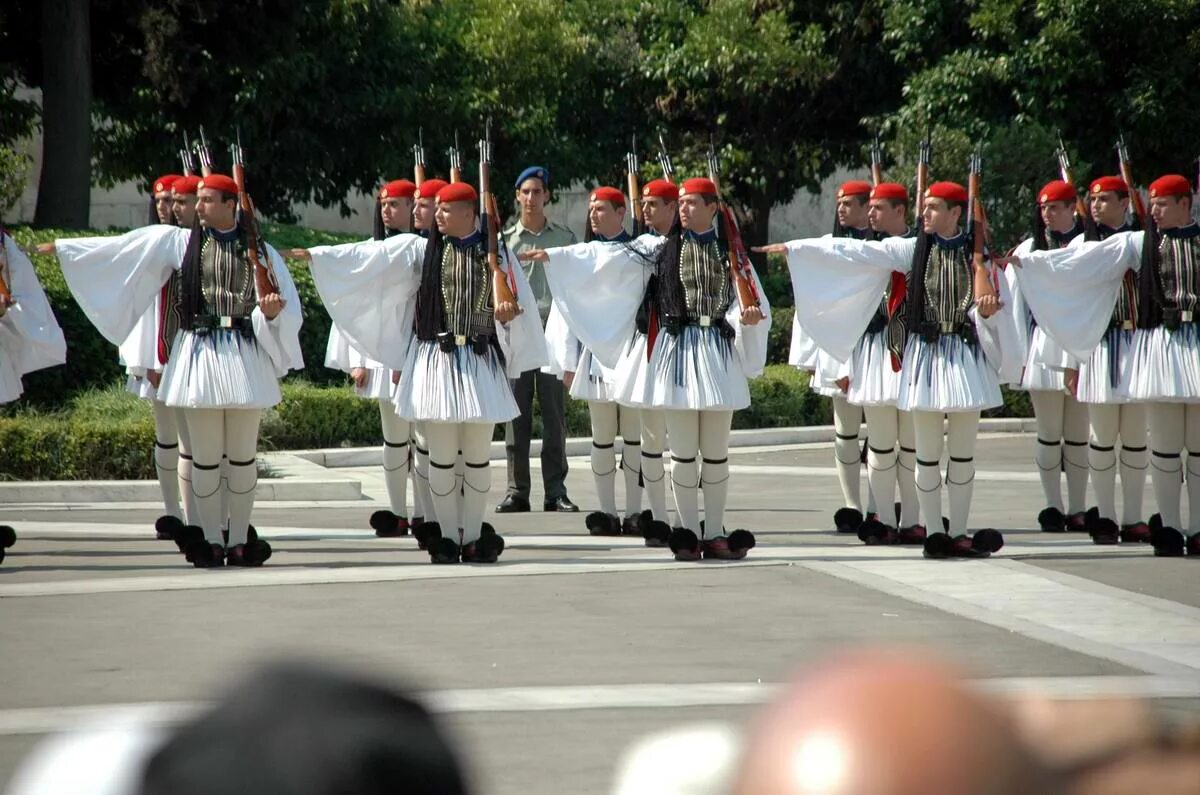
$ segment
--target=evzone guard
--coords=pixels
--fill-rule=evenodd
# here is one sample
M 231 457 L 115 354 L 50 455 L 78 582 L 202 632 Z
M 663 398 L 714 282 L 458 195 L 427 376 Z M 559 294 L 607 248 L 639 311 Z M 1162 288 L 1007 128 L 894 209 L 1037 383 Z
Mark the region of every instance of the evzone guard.
M 1122 369 L 1114 389 L 1120 398 L 1148 404 L 1151 478 L 1159 513 L 1150 521 L 1150 540 L 1157 556 L 1200 555 L 1200 343 L 1200 226 L 1191 218 L 1193 190 L 1187 177 L 1170 173 L 1150 183 L 1150 211 L 1145 230 L 1116 232 L 1104 239 L 1054 251 L 1034 251 L 1011 259 L 1031 310 L 1043 317 L 1046 330 L 1071 356 L 1092 363 L 1091 378 L 1108 378 L 1113 361 L 1097 362 L 1095 355 L 1100 345 L 1113 354 L 1112 324 L 1136 311 L 1132 333 L 1118 342 L 1129 346 L 1126 356 L 1116 360 Z M 1190 518 L 1185 525 L 1181 511 L 1181 491 L 1184 480 L 1183 451 L 1189 452 L 1186 473 Z M 1130 300 L 1126 285 L 1129 271 L 1136 275 L 1137 303 L 1122 310 L 1121 302 Z
M 986 556 L 1002 547 L 1003 539 L 996 530 L 982 530 L 971 536 L 967 532 L 974 477 L 974 454 L 980 411 L 1001 404 L 1000 373 L 1008 368 L 1002 351 L 1013 346 L 1009 324 L 998 315 L 1003 306 L 984 260 L 982 205 L 961 184 L 940 181 L 928 187 L 924 197 L 923 232 L 915 238 L 893 237 L 878 241 L 826 237 L 772 245 L 760 250 L 787 255 L 796 301 L 796 315 L 802 330 L 836 361 L 847 361 L 879 307 L 880 299 L 893 272 L 908 274 L 903 334 L 897 337 L 892 352 L 901 363 L 897 409 L 913 413 L 917 464 L 916 483 L 925 526 L 942 526 L 940 457 L 948 445 L 950 455 L 945 477 L 950 502 L 949 533 L 931 533 L 923 543 L 926 557 Z M 970 206 L 975 212 L 971 230 L 964 233 L 961 223 Z M 977 161 L 973 158 L 973 186 L 977 186 Z
M 24 392 L 22 377 L 31 372 L 63 364 L 66 360 L 65 340 L 31 262 L 4 228 L 0 225 L 0 406 L 16 401 Z M 0 525 L 0 563 L 4 560 L 6 549 L 12 547 L 16 540 L 15 529 L 7 525 Z
M 412 425 L 396 413 L 392 397 L 394 371 L 365 355 L 342 334 L 337 325 L 332 324 L 327 342 L 325 366 L 349 373 L 355 394 L 378 402 L 383 440 L 382 463 L 390 507 L 373 512 L 368 522 L 378 537 L 406 536 L 425 517 L 423 491 L 417 482 L 410 444 L 413 433 Z M 388 181 L 378 190 L 374 210 L 374 240 L 382 240 L 394 235 L 411 232 L 417 184 L 406 179 Z M 407 486 L 411 469 L 414 482 L 414 510 L 411 522 L 407 506 Z
M 168 308 L 180 321 L 157 393 L 165 406 L 183 408 L 193 455 L 192 489 L 196 500 L 198 525 L 186 526 L 176 541 L 194 567 L 259 566 L 271 555 L 270 545 L 249 534 L 257 475 L 256 450 L 261 412 L 281 400 L 278 382 L 288 371 L 304 367 L 298 337 L 302 319 L 298 294 L 281 257 L 259 237 L 252 204 L 245 190 L 240 146 L 232 147 L 236 179 L 209 171 L 198 183 L 197 213 L 201 224 L 189 230 L 163 225 L 147 227 L 114 237 L 62 239 L 39 249 L 58 256 L 69 287 L 95 327 L 114 344 L 124 339 L 173 274 L 179 272 L 179 292 Z M 221 459 L 228 458 L 228 527 L 222 514 Z
M 481 140 L 480 191 L 463 181 L 444 186 L 437 194 L 436 223 L 428 238 L 404 233 L 385 240 L 309 249 L 294 253 L 311 259 L 314 281 L 330 314 L 344 334 L 368 356 L 402 373 L 393 398 L 399 416 L 422 424 L 429 452 L 429 479 L 436 521 L 422 524 L 417 536 L 436 565 L 462 562 L 495 563 L 504 549 L 504 540 L 482 517 L 491 487 L 490 446 L 495 424 L 510 421 L 518 412 L 508 378 L 548 364 L 545 340 L 538 313 L 522 309 L 536 306 L 532 292 L 517 264 L 498 251 L 497 219 L 489 185 L 490 141 Z M 455 477 L 455 462 L 461 450 L 465 470 L 461 487 Z
M 615 367 L 629 346 L 643 299 L 649 300 L 648 362 L 640 393 L 632 397 L 633 404 L 664 410 L 670 440 L 673 484 L 679 524 L 663 539 L 679 561 L 705 558 L 742 559 L 755 542 L 752 532 L 738 529 L 726 535 L 724 518 L 729 482 L 728 443 L 733 411 L 750 405 L 747 379 L 762 372 L 770 312 L 728 212 L 720 203 L 717 185 L 712 178 L 694 178 L 683 182 L 679 200 L 679 224 L 664 238 L 644 235 L 627 244 L 594 242 L 522 253 L 521 257 L 545 262 L 555 300 L 572 332 L 604 366 Z M 699 491 L 704 493 L 705 521 L 699 519 Z

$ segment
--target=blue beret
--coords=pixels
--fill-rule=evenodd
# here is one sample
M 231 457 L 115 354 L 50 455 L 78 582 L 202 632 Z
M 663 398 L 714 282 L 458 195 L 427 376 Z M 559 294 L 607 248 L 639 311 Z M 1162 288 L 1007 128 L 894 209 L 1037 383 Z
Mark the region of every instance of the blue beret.
M 531 178 L 535 178 L 541 181 L 545 187 L 549 188 L 550 182 L 550 177 L 548 169 L 540 166 L 530 166 L 521 172 L 516 181 L 514 187 L 518 190 L 524 181 Z

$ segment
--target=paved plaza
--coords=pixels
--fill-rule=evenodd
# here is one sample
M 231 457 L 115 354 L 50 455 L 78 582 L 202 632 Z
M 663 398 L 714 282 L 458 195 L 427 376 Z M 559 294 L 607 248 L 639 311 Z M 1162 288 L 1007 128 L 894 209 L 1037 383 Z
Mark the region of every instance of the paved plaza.
M 1006 548 L 988 561 L 925 561 L 913 547 L 869 547 L 831 530 L 831 516 L 841 501 L 828 443 L 733 448 L 729 526 L 753 529 L 760 543 L 745 562 L 676 563 L 666 550 L 646 549 L 639 538 L 588 538 L 581 514 L 489 514 L 508 547 L 496 566 L 433 567 L 410 539 L 377 539 L 365 524 L 370 512 L 385 505 L 382 479 L 373 467 L 341 468 L 333 474 L 361 482 L 362 500 L 260 500 L 253 521 L 275 552 L 262 570 L 198 570 L 187 567 L 171 543 L 151 539 L 159 506 L 149 502 L 60 501 L 0 504 L 0 521 L 16 526 L 19 539 L 0 569 L 0 783 L 42 736 L 108 705 L 132 705 L 167 723 L 214 697 L 260 659 L 298 655 L 361 669 L 424 692 L 460 745 L 480 794 L 608 793 L 619 756 L 638 736 L 695 720 L 738 724 L 799 666 L 854 643 L 920 644 L 968 666 L 984 688 L 1000 691 L 1035 689 L 1054 695 L 1129 694 L 1151 697 L 1170 711 L 1200 713 L 1200 559 L 1155 559 L 1149 546 L 1095 547 L 1084 534 L 1048 535 L 1031 530 L 1042 502 L 1029 433 L 983 433 L 980 438 L 972 526 L 1002 529 Z M 586 458 L 574 457 L 567 486 L 584 512 L 598 507 Z M 503 460 L 493 463 L 494 503 L 502 496 Z

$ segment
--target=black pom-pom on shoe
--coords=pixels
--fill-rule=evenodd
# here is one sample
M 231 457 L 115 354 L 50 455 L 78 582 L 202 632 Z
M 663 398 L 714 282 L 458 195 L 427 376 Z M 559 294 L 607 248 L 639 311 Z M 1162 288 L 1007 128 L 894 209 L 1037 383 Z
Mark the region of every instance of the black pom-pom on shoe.
M 486 564 L 496 563 L 505 547 L 504 539 L 493 530 L 489 533 L 481 533 L 480 537 L 474 542 L 465 546 L 461 551 L 462 562 Z
M 436 541 L 442 538 L 442 534 L 439 523 L 434 521 L 425 521 L 414 530 L 413 534 L 417 542 L 418 549 L 428 551 Z
M 680 527 L 672 530 L 668 540 L 668 545 L 676 560 L 685 561 L 696 561 L 701 559 L 702 551 L 698 536 L 690 529 Z
M 1066 531 L 1066 524 L 1067 520 L 1064 514 L 1058 509 L 1054 507 L 1047 507 L 1038 514 L 1037 521 L 1042 532 L 1061 533 Z
M 439 534 L 436 540 L 430 539 L 429 551 L 431 563 L 441 565 L 459 563 L 461 551 L 457 543 L 450 539 L 443 537 Z
M 670 527 L 667 523 L 656 520 L 651 520 L 645 527 L 643 534 L 644 542 L 646 547 L 657 548 L 667 547 L 669 542 L 672 531 Z
M 180 518 L 171 515 L 164 515 L 155 520 L 155 526 L 156 538 L 159 540 L 173 540 L 178 530 L 185 526 L 183 522 Z
M 1002 535 L 999 531 L 989 528 L 978 530 L 971 538 L 971 544 L 973 549 L 979 556 L 986 557 L 1001 550 L 1004 545 L 1004 540 Z
M 185 525 L 177 530 L 173 538 L 179 551 L 187 555 L 189 547 L 198 542 L 204 541 L 204 534 L 201 527 L 194 525 Z
M 7 525 L 0 525 L 0 549 L 9 548 L 13 546 L 17 540 L 17 536 L 14 528 Z
M 396 514 L 389 510 L 376 510 L 369 518 L 369 525 L 374 530 L 377 537 L 386 538 L 407 536 L 411 530 L 407 519 Z
M 1121 539 L 1121 531 L 1118 526 L 1113 520 L 1097 516 L 1090 522 L 1089 534 L 1094 544 L 1099 545 L 1117 545 Z
M 884 524 L 877 520 L 867 519 L 859 527 L 857 533 L 860 540 L 867 545 L 889 545 L 896 544 L 899 539 L 896 529 Z
M 225 548 L 219 544 L 213 544 L 202 540 L 189 544 L 185 552 L 185 557 L 195 568 L 218 568 L 225 566 Z
M 592 536 L 617 536 L 621 534 L 621 522 L 615 515 L 599 511 L 589 513 L 585 517 L 585 526 Z
M 1161 513 L 1155 513 L 1150 518 L 1148 524 L 1152 534 L 1155 530 L 1161 530 L 1163 527 Z
M 864 520 L 863 513 L 855 508 L 844 507 L 834 512 L 833 521 L 837 533 L 856 533 L 859 526 Z
M 631 514 L 626 516 L 621 523 L 620 530 L 621 535 L 626 536 L 644 536 L 642 514 L 647 514 L 649 511 L 644 511 L 638 514 Z
M 934 533 L 927 536 L 923 545 L 923 557 L 931 559 L 945 559 L 953 557 L 955 545 L 953 539 L 946 533 Z
M 1185 556 L 1186 540 L 1183 534 L 1174 528 L 1162 526 L 1160 518 L 1159 528 L 1151 530 L 1151 543 L 1154 549 L 1154 555 L 1161 557 L 1180 557 Z

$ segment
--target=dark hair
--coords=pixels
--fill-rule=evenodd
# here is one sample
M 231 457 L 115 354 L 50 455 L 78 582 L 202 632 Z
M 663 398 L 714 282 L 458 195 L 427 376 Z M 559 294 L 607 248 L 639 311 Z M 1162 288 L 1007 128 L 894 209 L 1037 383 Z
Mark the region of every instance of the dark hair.
M 148 225 L 154 225 L 163 223 L 157 211 L 157 199 L 154 193 L 152 192 L 149 199 L 149 206 Z
M 1147 216 L 1143 240 L 1140 270 L 1137 277 L 1138 301 L 1138 326 L 1142 328 L 1152 328 L 1161 324 L 1163 319 L 1162 304 L 1162 286 L 1159 270 L 1156 266 L 1156 257 L 1160 242 L 1160 231 L 1152 218 Z
M 468 788 L 458 757 L 427 710 L 413 698 L 382 685 L 304 663 L 273 664 L 235 686 L 217 706 L 182 727 L 149 759 L 141 782 L 140 795 L 232 795 L 236 793 L 271 793 L 275 795 L 368 795 L 403 792 L 407 795 L 466 795 Z
M 924 319 L 925 289 L 925 278 L 931 247 L 933 243 L 933 234 L 921 231 L 917 233 L 905 302 L 905 327 L 910 333 L 920 328 Z
M 414 324 L 418 340 L 433 340 L 441 330 L 444 324 L 444 306 L 441 293 L 441 271 L 445 240 L 436 223 L 430 225 L 421 272 L 416 301 Z
M 388 231 L 383 222 L 382 217 L 382 202 L 377 194 L 374 203 L 373 240 L 384 240 L 388 235 Z

